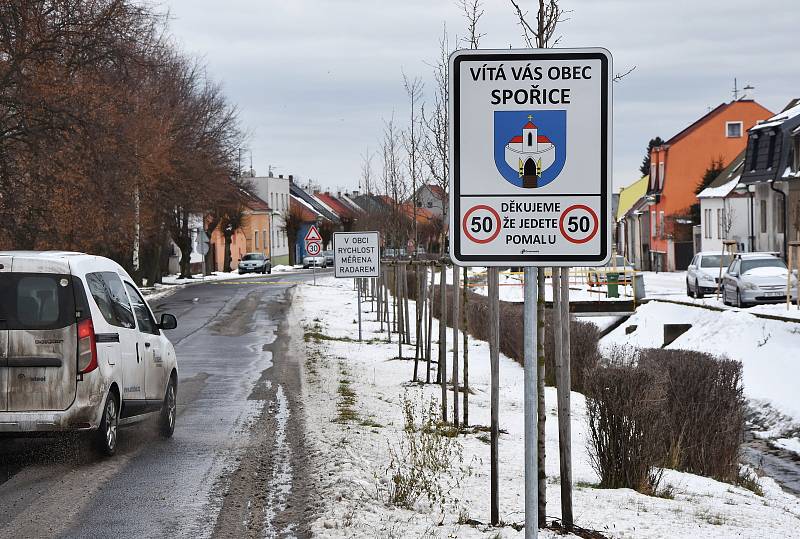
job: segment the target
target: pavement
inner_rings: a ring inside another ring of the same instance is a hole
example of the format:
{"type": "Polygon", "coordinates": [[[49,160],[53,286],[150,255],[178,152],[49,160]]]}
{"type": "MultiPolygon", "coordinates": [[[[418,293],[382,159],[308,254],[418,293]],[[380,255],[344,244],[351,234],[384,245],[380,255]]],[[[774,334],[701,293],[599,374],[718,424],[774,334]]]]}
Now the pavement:
{"type": "Polygon", "coordinates": [[[292,322],[292,288],[299,282],[313,279],[310,271],[190,285],[152,304],[155,313],[170,312],[178,317],[179,327],[167,334],[175,345],[179,362],[178,415],[174,437],[166,440],[158,436],[154,420],[120,430],[118,452],[112,459],[95,454],[85,436],[0,440],[0,537],[299,537],[309,536],[306,524],[315,510],[314,487],[308,480],[302,417],[300,360],[293,353],[292,339],[303,339],[292,322]]]}

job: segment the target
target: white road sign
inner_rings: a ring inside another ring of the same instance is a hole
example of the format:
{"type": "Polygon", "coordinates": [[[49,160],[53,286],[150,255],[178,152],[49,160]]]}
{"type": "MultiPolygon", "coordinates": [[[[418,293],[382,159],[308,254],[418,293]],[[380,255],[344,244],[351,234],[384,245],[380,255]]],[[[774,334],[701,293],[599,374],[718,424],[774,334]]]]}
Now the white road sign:
{"type": "Polygon", "coordinates": [[[321,243],[315,241],[311,242],[306,242],[306,249],[307,253],[311,256],[318,256],[321,251],[321,243]]]}
{"type": "Polygon", "coordinates": [[[610,256],[611,140],[611,55],[606,49],[538,49],[497,51],[481,50],[456,51],[450,58],[451,177],[450,202],[450,256],[461,265],[575,266],[604,264],[610,256]]]}
{"type": "Polygon", "coordinates": [[[380,277],[380,247],[379,232],[374,231],[366,232],[337,232],[333,233],[334,267],[334,275],[338,278],[371,277],[380,277]]]}

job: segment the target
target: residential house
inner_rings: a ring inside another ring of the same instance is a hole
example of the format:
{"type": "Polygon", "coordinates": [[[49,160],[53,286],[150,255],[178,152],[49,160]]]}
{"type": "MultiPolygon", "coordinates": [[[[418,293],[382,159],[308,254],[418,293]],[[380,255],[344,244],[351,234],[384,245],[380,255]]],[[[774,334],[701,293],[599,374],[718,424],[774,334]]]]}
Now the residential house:
{"type": "Polygon", "coordinates": [[[289,263],[289,243],[284,232],[285,228],[284,216],[288,212],[290,203],[289,196],[289,186],[293,178],[292,174],[285,178],[283,174],[276,176],[270,171],[268,176],[256,176],[251,179],[255,194],[268,204],[271,209],[270,218],[271,223],[268,241],[272,254],[271,260],[273,265],[284,265],[289,263]]]}
{"type": "Polygon", "coordinates": [[[756,250],[780,252],[785,258],[787,242],[800,240],[800,99],[793,99],[781,112],[754,126],[748,132],[748,140],[741,181],[749,189],[753,191],[754,206],[755,242],[756,250]]]}
{"type": "Polygon", "coordinates": [[[750,251],[754,248],[751,233],[752,198],[745,189],[737,188],[742,174],[745,153],[743,150],[706,188],[699,193],[701,221],[700,225],[701,251],[722,251],[724,240],[736,241],[736,247],[739,252],[750,251]]]}
{"type": "Polygon", "coordinates": [[[720,160],[726,166],[745,148],[747,131],[759,121],[772,116],[770,111],[751,99],[739,99],[716,107],[658,147],[654,147],[651,152],[651,167],[647,195],[650,205],[649,258],[655,271],[672,271],[686,268],[694,253],[692,229],[697,220],[693,213],[693,206],[700,204],[694,192],[713,160],[720,160]]]}
{"type": "MultiPolygon", "coordinates": [[[[294,238],[289,238],[290,247],[295,253],[295,262],[299,263],[306,254],[304,238],[310,227],[315,224],[321,229],[325,228],[335,230],[341,230],[341,219],[335,211],[319,199],[305,191],[293,182],[290,182],[290,211],[301,217],[302,223],[294,238]]],[[[330,237],[326,237],[324,230],[320,230],[323,240],[323,248],[330,248],[330,237]]]]}
{"type": "Polygon", "coordinates": [[[447,195],[440,186],[433,184],[425,184],[418,188],[413,197],[416,201],[417,207],[426,209],[436,216],[446,222],[447,211],[449,202],[447,195]]]}
{"type": "MultiPolygon", "coordinates": [[[[270,256],[270,216],[273,211],[266,202],[254,194],[243,190],[242,197],[244,208],[244,219],[241,227],[232,233],[230,249],[231,257],[231,268],[235,269],[244,254],[252,252],[259,252],[268,257],[270,256]]],[[[224,269],[225,243],[225,237],[221,226],[215,229],[211,236],[211,242],[213,246],[215,269],[220,270],[224,269]]]]}
{"type": "Polygon", "coordinates": [[[617,208],[614,214],[616,234],[616,248],[618,253],[622,254],[638,269],[645,269],[646,265],[642,258],[642,245],[647,243],[647,239],[643,242],[642,233],[649,230],[649,213],[645,211],[647,206],[645,197],[649,181],[649,176],[644,176],[627,187],[621,188],[618,197],[617,208]]]}

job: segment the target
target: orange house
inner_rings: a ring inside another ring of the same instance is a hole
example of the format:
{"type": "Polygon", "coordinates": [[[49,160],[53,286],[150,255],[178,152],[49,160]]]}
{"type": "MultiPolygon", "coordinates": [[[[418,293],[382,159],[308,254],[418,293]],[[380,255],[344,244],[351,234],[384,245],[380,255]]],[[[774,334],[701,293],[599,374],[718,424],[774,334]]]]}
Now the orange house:
{"type": "MultiPolygon", "coordinates": [[[[267,203],[260,198],[250,193],[243,193],[244,207],[244,218],[242,226],[234,232],[231,238],[231,268],[235,271],[239,261],[245,253],[259,252],[269,257],[271,248],[269,244],[271,236],[270,231],[270,215],[272,211],[267,203]]],[[[215,270],[219,271],[223,269],[224,262],[225,240],[221,230],[219,226],[213,232],[211,238],[211,244],[214,250],[215,270]]]]}
{"type": "Polygon", "coordinates": [[[698,202],[695,191],[705,172],[714,160],[720,160],[725,167],[745,148],[747,140],[746,132],[759,121],[771,117],[773,113],[752,99],[741,99],[718,106],[661,145],[651,151],[651,170],[647,194],[650,214],[650,233],[643,238],[643,243],[649,239],[649,245],[642,245],[642,252],[650,263],[650,269],[658,271],[674,271],[678,269],[686,269],[694,253],[692,231],[693,221],[691,207],[698,202]]]}

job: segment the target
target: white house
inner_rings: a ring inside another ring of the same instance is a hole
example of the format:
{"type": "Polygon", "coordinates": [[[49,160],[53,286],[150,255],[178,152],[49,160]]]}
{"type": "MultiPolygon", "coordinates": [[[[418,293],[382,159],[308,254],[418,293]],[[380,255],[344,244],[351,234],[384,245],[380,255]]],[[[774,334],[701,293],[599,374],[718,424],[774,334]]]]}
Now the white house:
{"type": "Polygon", "coordinates": [[[551,166],[555,160],[555,146],[547,136],[539,134],[537,126],[532,123],[532,115],[528,115],[529,121],[523,126],[521,135],[514,136],[507,144],[505,148],[505,160],[508,165],[518,171],[519,177],[523,179],[523,187],[535,187],[542,172],[551,166]]]}
{"type": "Polygon", "coordinates": [[[272,253],[271,258],[273,265],[289,265],[289,243],[286,236],[283,215],[289,210],[290,198],[289,193],[292,176],[285,177],[281,174],[276,177],[270,170],[268,176],[251,178],[254,190],[258,197],[267,202],[271,210],[271,218],[270,228],[271,232],[270,243],[272,253]]]}
{"type": "Polygon", "coordinates": [[[754,243],[752,235],[752,197],[746,188],[738,187],[743,169],[745,152],[743,151],[703,190],[697,196],[700,201],[701,217],[701,250],[706,251],[722,251],[724,240],[735,240],[739,252],[752,251],[754,243]]]}

